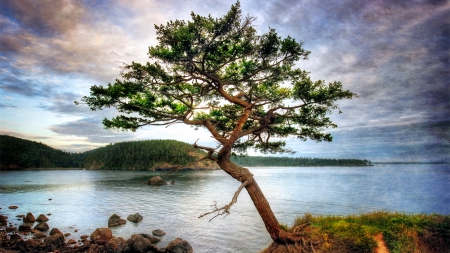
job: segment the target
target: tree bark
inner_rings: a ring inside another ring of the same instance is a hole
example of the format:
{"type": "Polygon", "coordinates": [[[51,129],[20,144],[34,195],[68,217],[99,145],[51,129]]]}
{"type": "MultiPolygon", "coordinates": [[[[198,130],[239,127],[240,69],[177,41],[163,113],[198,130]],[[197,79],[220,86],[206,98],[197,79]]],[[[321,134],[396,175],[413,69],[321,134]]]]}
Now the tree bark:
{"type": "Polygon", "coordinates": [[[285,242],[282,237],[285,233],[279,228],[279,224],[268,202],[260,188],[257,183],[248,169],[239,166],[231,162],[229,152],[223,153],[224,152],[219,152],[218,160],[217,163],[223,170],[234,178],[241,182],[249,181],[245,187],[255,206],[257,210],[265,225],[265,226],[271,237],[275,242],[285,242]]]}

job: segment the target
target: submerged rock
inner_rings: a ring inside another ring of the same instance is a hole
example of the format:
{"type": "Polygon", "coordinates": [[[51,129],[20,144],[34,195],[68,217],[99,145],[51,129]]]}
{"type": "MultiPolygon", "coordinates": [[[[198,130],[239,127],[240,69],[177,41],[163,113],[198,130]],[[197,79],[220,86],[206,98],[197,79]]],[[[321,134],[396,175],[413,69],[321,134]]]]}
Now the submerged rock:
{"type": "Polygon", "coordinates": [[[154,176],[156,177],[153,177],[148,180],[148,184],[151,185],[159,186],[162,185],[167,185],[167,181],[166,183],[161,177],[158,176],[154,176]]]}
{"type": "Polygon", "coordinates": [[[158,241],[161,241],[161,239],[151,236],[153,235],[145,234],[139,234],[141,235],[145,238],[149,240],[151,240],[149,241],[153,244],[160,242],[158,241]]]}
{"type": "Polygon", "coordinates": [[[127,217],[127,221],[128,220],[132,222],[138,222],[142,220],[143,218],[143,216],[142,216],[138,213],[130,215],[127,217]]]}
{"type": "Polygon", "coordinates": [[[182,238],[176,238],[176,239],[169,243],[170,244],[166,247],[166,251],[170,253],[193,253],[193,249],[191,245],[186,241],[181,239],[182,238]]]}
{"type": "Polygon", "coordinates": [[[112,227],[121,225],[126,224],[126,220],[119,218],[121,217],[116,214],[113,214],[108,220],[108,227],[112,227]]]}
{"type": "Polygon", "coordinates": [[[157,230],[153,230],[152,233],[154,236],[164,236],[166,233],[163,231],[159,229],[155,229],[157,230]]]}
{"type": "Polygon", "coordinates": [[[9,209],[17,209],[19,207],[17,206],[9,206],[9,209]]]}

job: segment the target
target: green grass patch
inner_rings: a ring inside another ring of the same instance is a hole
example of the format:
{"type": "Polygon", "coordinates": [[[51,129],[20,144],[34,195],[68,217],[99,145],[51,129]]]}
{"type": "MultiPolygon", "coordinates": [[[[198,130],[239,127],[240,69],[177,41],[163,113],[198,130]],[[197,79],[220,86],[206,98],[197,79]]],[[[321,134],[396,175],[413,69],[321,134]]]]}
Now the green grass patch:
{"type": "Polygon", "coordinates": [[[302,229],[301,233],[309,237],[311,241],[316,242],[316,252],[374,252],[377,247],[376,235],[381,234],[389,251],[393,253],[416,252],[449,252],[450,246],[450,216],[433,214],[429,215],[421,214],[412,214],[381,212],[375,212],[366,214],[343,216],[314,216],[310,214],[306,214],[302,217],[296,219],[294,225],[290,228],[282,227],[288,231],[292,231],[297,227],[303,224],[309,223],[310,225],[302,229]]]}

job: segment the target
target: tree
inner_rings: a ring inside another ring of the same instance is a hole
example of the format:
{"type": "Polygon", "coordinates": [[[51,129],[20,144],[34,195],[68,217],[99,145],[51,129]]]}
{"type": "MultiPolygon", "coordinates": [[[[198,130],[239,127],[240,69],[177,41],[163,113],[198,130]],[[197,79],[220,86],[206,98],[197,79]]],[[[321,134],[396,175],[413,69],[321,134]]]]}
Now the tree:
{"type": "Polygon", "coordinates": [[[296,137],[301,140],[332,141],[331,134],[323,132],[327,128],[336,126],[327,115],[337,108],[336,101],[343,99],[350,99],[357,95],[345,89],[339,81],[326,84],[324,80],[312,81],[307,72],[294,66],[297,61],[306,59],[310,52],[302,48],[302,44],[291,37],[281,38],[273,28],[266,33],[258,36],[252,23],[255,19],[249,16],[242,17],[239,1],[221,18],[205,17],[191,13],[191,21],[172,20],[165,25],[155,25],[159,45],[149,47],[149,57],[152,61],[145,64],[133,62],[125,66],[120,78],[106,86],[91,86],[90,95],[80,99],[94,110],[115,106],[121,114],[111,119],[104,119],[103,123],[107,128],[111,128],[134,131],[143,126],[168,125],[178,123],[207,128],[219,145],[217,148],[201,146],[195,142],[194,147],[207,151],[206,159],[213,160],[228,174],[242,183],[230,203],[213,211],[217,215],[228,214],[231,206],[236,202],[238,194],[243,188],[247,190],[271,237],[276,242],[295,242],[299,240],[299,235],[285,232],[279,228],[278,222],[261,190],[249,170],[230,162],[230,156],[234,153],[245,154],[247,149],[251,148],[266,153],[292,152],[285,146],[284,137],[296,137]]]}

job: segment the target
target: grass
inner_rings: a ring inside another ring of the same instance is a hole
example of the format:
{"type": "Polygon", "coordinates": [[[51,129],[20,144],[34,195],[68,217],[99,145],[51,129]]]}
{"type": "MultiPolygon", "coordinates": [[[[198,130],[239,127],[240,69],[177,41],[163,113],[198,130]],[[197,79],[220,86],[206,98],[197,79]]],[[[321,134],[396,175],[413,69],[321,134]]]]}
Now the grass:
{"type": "Polygon", "coordinates": [[[434,214],[429,215],[423,214],[412,214],[381,212],[375,212],[366,214],[343,216],[314,216],[310,214],[306,214],[302,217],[296,219],[294,225],[290,228],[283,224],[279,227],[287,231],[292,231],[298,226],[308,223],[311,225],[302,228],[301,233],[313,243],[316,252],[375,252],[377,246],[376,235],[382,234],[387,247],[390,253],[419,252],[428,252],[437,253],[450,252],[450,216],[434,214]]]}

